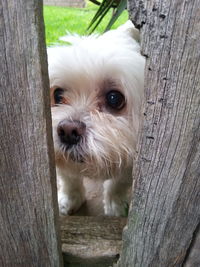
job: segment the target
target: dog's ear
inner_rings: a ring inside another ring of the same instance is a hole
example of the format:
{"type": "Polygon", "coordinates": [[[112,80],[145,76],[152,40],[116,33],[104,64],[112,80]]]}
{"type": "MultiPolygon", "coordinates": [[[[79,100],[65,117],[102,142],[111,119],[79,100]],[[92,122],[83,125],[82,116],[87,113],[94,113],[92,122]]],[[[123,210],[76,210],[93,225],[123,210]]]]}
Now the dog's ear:
{"type": "Polygon", "coordinates": [[[103,34],[100,38],[108,39],[112,39],[113,40],[117,38],[120,39],[134,39],[138,44],[140,40],[139,31],[138,31],[130,20],[129,19],[126,23],[118,27],[117,29],[108,31],[103,34]]]}
{"type": "Polygon", "coordinates": [[[117,28],[118,31],[120,31],[124,32],[130,36],[134,39],[139,42],[140,41],[140,37],[139,30],[135,28],[134,24],[129,20],[127,22],[117,28]]]}

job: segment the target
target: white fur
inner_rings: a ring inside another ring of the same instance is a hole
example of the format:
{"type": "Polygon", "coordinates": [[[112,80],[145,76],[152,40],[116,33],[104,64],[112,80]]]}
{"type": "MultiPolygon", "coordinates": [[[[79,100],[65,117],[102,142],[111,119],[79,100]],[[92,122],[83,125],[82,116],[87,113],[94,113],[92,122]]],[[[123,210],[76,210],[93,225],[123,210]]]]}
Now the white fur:
{"type": "Polygon", "coordinates": [[[69,100],[70,104],[52,106],[53,135],[56,158],[58,182],[58,197],[60,212],[64,214],[70,214],[80,208],[85,199],[82,181],[83,177],[87,176],[94,179],[99,179],[108,180],[104,182],[104,206],[105,214],[109,215],[124,216],[126,205],[126,192],[128,187],[131,183],[131,176],[136,145],[139,124],[140,108],[143,95],[144,59],[140,53],[139,38],[139,34],[130,21],[116,30],[109,31],[101,36],[94,36],[82,37],[75,35],[61,38],[72,45],[48,48],[48,56],[50,83],[50,87],[60,87],[66,89],[65,96],[69,100]],[[80,144],[67,151],[66,151],[57,134],[58,123],[67,118],[67,119],[83,121],[86,125],[86,135],[83,139],[80,144]],[[101,91],[110,86],[118,89],[125,95],[127,104],[124,110],[118,113],[110,112],[104,105],[99,111],[98,102],[101,97],[101,91]],[[80,158],[85,159],[83,163],[72,160],[72,156],[76,158],[80,158]]]}

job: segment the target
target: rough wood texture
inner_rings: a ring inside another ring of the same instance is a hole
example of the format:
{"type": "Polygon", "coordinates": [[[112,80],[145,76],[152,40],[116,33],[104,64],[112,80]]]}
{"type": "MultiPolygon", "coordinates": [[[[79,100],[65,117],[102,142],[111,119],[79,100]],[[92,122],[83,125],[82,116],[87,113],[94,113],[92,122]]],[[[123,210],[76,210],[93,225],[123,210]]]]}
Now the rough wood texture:
{"type": "Polygon", "coordinates": [[[112,264],[118,260],[122,242],[122,230],[126,223],[126,218],[102,217],[71,216],[61,219],[61,231],[62,249],[64,256],[64,260],[65,266],[71,266],[76,267],[80,266],[89,267],[105,267],[112,266],[112,264]]]}
{"type": "Polygon", "coordinates": [[[56,233],[57,225],[55,213],[57,209],[56,202],[54,163],[52,145],[48,82],[46,58],[46,51],[44,43],[44,31],[42,13],[42,1],[26,0],[0,0],[0,115],[0,266],[4,267],[29,266],[61,266],[59,254],[59,245],[56,233]]]}
{"type": "Polygon", "coordinates": [[[188,257],[186,257],[185,261],[183,266],[186,267],[195,267],[200,266],[200,223],[196,231],[193,235],[193,239],[189,249],[188,252],[188,257]]]}
{"type": "Polygon", "coordinates": [[[147,1],[137,0],[129,0],[129,8],[132,19],[141,31],[142,52],[147,57],[145,88],[145,96],[143,118],[143,126],[141,130],[141,138],[139,144],[138,162],[135,177],[137,177],[128,222],[128,227],[123,236],[123,250],[119,266],[146,266],[184,266],[192,252],[194,240],[200,220],[200,89],[200,6],[198,0],[189,1],[185,0],[151,0],[147,1]]]}

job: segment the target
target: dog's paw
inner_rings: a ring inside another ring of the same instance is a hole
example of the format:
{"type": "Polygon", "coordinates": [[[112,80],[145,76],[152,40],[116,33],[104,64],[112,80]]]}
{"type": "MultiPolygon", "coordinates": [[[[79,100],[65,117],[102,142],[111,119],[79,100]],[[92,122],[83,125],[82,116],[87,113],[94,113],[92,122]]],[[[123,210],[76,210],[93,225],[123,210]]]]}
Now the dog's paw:
{"type": "Polygon", "coordinates": [[[59,211],[61,215],[71,215],[77,211],[82,205],[85,201],[85,196],[79,192],[74,193],[71,195],[70,196],[62,192],[59,192],[58,195],[58,199],[59,211]]]}
{"type": "Polygon", "coordinates": [[[104,207],[104,211],[105,215],[112,216],[124,216],[122,217],[128,216],[128,212],[129,206],[127,200],[126,194],[122,191],[118,184],[110,179],[104,182],[104,201],[103,199],[104,207]]]}
{"type": "Polygon", "coordinates": [[[122,216],[124,217],[128,216],[128,209],[129,207],[127,202],[116,198],[112,198],[114,199],[109,199],[105,200],[104,198],[104,211],[105,215],[112,216],[122,216]]]}

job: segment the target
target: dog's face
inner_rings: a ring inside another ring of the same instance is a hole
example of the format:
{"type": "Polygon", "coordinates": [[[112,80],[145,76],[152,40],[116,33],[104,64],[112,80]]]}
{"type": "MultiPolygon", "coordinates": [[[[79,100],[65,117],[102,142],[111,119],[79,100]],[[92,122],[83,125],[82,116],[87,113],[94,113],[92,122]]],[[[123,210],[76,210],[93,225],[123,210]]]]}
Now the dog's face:
{"type": "Polygon", "coordinates": [[[118,30],[112,32],[111,36],[107,33],[100,37],[87,38],[83,40],[77,39],[73,46],[50,48],[48,52],[49,62],[49,76],[50,74],[53,135],[57,166],[64,166],[69,172],[74,173],[81,172],[85,175],[92,176],[112,176],[128,167],[131,167],[134,155],[138,126],[138,119],[141,102],[143,83],[143,73],[144,61],[139,52],[139,45],[128,34],[114,33],[118,30]],[[127,36],[126,40],[120,40],[120,34],[122,39],[127,36]]]}

